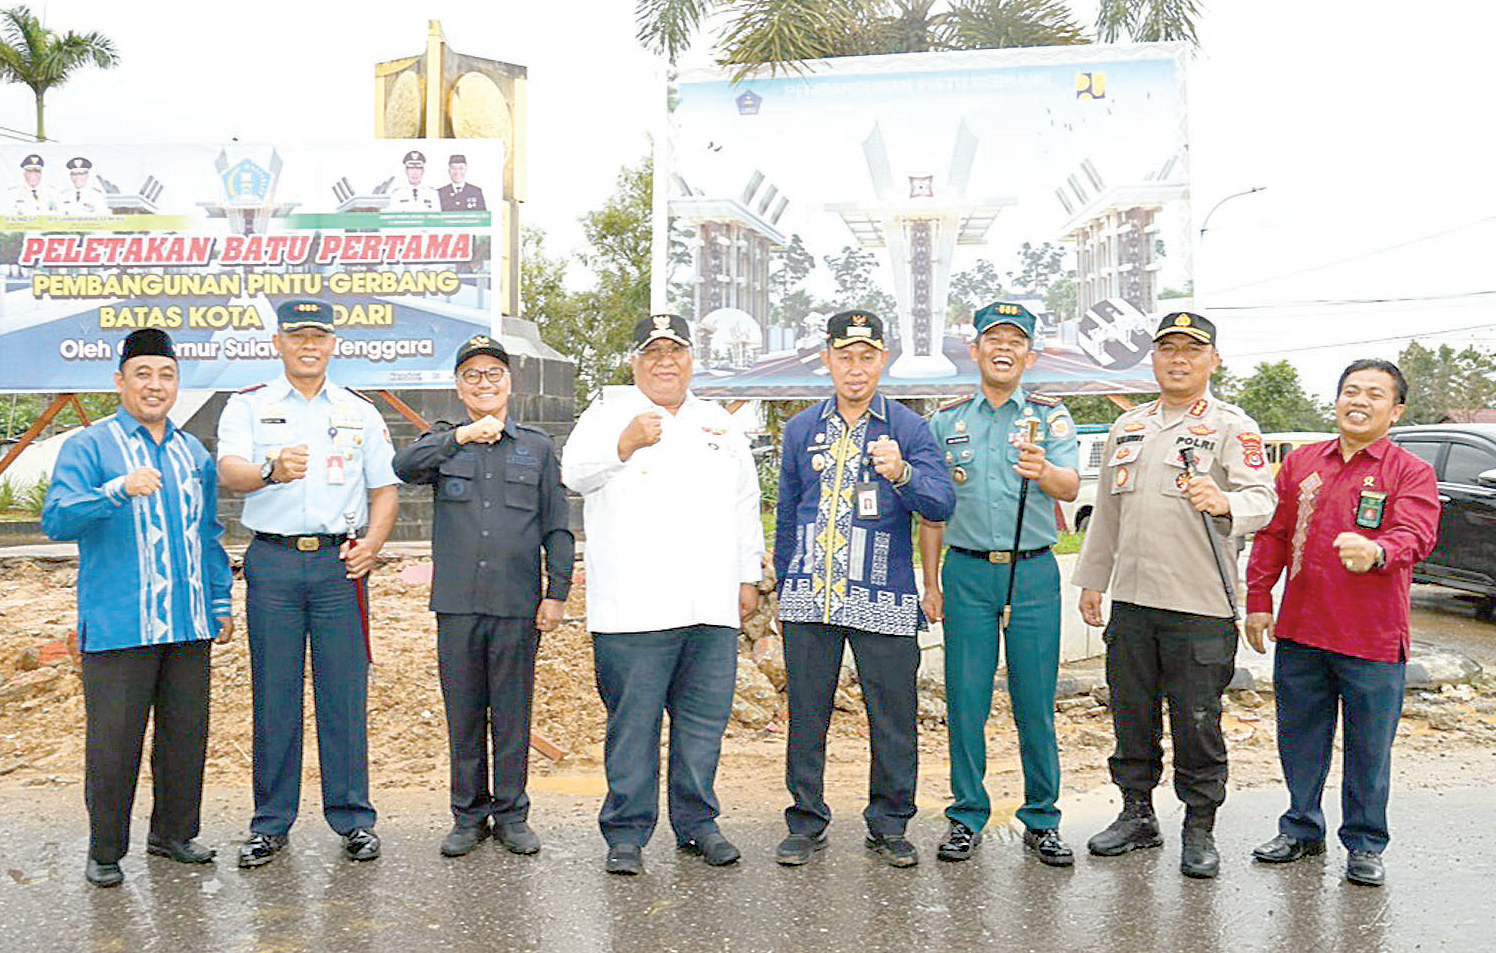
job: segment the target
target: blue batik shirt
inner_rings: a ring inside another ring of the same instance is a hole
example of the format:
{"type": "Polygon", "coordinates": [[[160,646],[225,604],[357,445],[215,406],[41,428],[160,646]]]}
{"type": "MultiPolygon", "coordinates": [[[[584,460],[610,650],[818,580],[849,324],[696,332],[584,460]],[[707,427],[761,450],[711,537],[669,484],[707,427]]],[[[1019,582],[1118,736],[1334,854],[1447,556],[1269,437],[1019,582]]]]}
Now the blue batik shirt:
{"type": "Polygon", "coordinates": [[[877,393],[865,414],[850,426],[838,413],[834,397],[799,413],[786,425],[783,438],[774,558],[779,588],[779,616],[783,621],[834,624],[882,634],[912,636],[925,625],[913,574],[911,518],[916,513],[928,521],[941,522],[951,516],[955,491],[925,420],[908,408],[877,393]],[[911,468],[909,482],[897,486],[876,472],[868,459],[867,446],[883,436],[892,437],[911,468]],[[856,486],[871,483],[877,487],[877,516],[864,516],[857,513],[856,486]]]}
{"type": "Polygon", "coordinates": [[[231,615],[231,569],[220,539],[223,528],[217,518],[216,467],[199,440],[168,422],[159,445],[143,425],[124,409],[77,432],[65,441],[57,459],[42,511],[42,527],[50,538],[78,542],[80,565],[77,587],[79,647],[86,653],[214,638],[218,631],[217,619],[231,615]],[[147,496],[130,496],[124,489],[125,476],[144,465],[161,472],[161,489],[147,496]]]}

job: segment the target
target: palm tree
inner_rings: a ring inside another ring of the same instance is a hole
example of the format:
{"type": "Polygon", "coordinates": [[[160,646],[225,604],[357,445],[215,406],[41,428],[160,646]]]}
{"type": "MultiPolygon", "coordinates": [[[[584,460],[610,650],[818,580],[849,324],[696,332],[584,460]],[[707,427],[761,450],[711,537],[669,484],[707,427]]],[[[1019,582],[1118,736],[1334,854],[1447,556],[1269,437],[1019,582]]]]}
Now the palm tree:
{"type": "Polygon", "coordinates": [[[772,73],[799,69],[798,61],[840,56],[937,50],[981,49],[1085,43],[1086,37],[1061,0],[951,0],[945,12],[932,12],[937,0],[636,0],[637,39],[648,49],[674,62],[687,49],[705,17],[716,10],[728,14],[717,45],[719,62],[738,66],[735,82],[764,65],[772,73]]]}
{"type": "Polygon", "coordinates": [[[1101,0],[1096,25],[1097,39],[1102,42],[1116,42],[1125,37],[1136,42],[1167,41],[1181,40],[1199,46],[1194,22],[1199,12],[1196,0],[1101,0]]]}
{"type": "Polygon", "coordinates": [[[47,91],[65,83],[78,68],[91,64],[106,69],[119,65],[120,58],[111,39],[98,32],[82,34],[71,31],[61,35],[48,28],[25,5],[0,11],[0,74],[6,81],[23,83],[32,89],[36,104],[36,139],[44,139],[44,98],[47,91]]]}

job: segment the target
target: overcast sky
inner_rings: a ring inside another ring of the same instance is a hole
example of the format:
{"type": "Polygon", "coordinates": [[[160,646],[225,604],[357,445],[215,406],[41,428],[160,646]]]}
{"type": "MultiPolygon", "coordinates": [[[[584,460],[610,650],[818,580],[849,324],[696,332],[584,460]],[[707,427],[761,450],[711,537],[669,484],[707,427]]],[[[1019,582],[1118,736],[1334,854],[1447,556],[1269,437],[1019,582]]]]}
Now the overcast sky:
{"type": "MultiPolygon", "coordinates": [[[[1280,355],[1295,360],[1313,391],[1329,393],[1338,369],[1355,356],[1394,356],[1413,333],[1429,344],[1496,343],[1496,274],[1489,261],[1496,244],[1496,183],[1491,174],[1489,41],[1496,32],[1496,6],[1471,0],[1435,0],[1394,10],[1349,0],[1207,0],[1189,83],[1195,228],[1221,198],[1256,185],[1267,188],[1218,207],[1194,256],[1199,305],[1220,318],[1226,362],[1239,372],[1280,355]]],[[[57,0],[32,5],[54,29],[98,29],[117,41],[125,64],[112,72],[86,70],[48,99],[48,131],[62,143],[219,141],[336,142],[372,136],[372,64],[423,50],[427,18],[441,19],[452,48],[529,67],[529,199],[522,217],[545,228],[557,253],[581,243],[576,218],[608,197],[619,166],[640,159],[661,113],[662,65],[636,47],[630,0],[583,0],[330,4],[268,0],[239,5],[169,0],[140,5],[108,0],[57,0]]],[[[30,92],[0,86],[0,126],[25,132],[33,126],[30,92]]],[[[1082,22],[1090,24],[1095,2],[1076,4],[1082,22]]]]}

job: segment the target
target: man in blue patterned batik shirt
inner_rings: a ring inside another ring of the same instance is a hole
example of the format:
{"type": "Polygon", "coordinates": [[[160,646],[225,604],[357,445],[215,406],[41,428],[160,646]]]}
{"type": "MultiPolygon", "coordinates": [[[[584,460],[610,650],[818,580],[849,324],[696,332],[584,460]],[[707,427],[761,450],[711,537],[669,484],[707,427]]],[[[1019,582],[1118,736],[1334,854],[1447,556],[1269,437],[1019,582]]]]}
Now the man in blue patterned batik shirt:
{"type": "Polygon", "coordinates": [[[208,863],[215,851],[196,843],[208,732],[210,644],[231,637],[231,570],[220,541],[215,464],[198,439],[172,425],[167,416],[178,393],[177,364],[171,339],[156,328],[132,332],[122,344],[115,384],[121,398],[119,412],[75,433],[62,445],[41,514],[44,531],[53,539],[78,542],[77,623],[86,717],[85,798],[91,823],[86,878],[98,887],[116,887],[124,878],[118,862],[128,850],[130,820],[148,716],[155,715],[152,754],[153,805],[147,851],[184,863],[208,863]]]}
{"type": "Polygon", "coordinates": [[[825,742],[846,643],[850,641],[868,714],[872,757],[866,845],[895,867],[915,866],[919,856],[904,831],[915,812],[918,646],[915,635],[925,625],[912,569],[912,514],[937,522],[947,520],[954,506],[954,486],[922,417],[876,391],[887,354],[881,319],[867,311],[855,310],[834,315],[827,323],[827,345],[822,356],[834,386],[834,396],[798,414],[786,425],[783,442],[774,556],[784,634],[789,717],[786,783],[795,803],[785,811],[789,833],[776,852],[776,861],[789,867],[805,863],[824,846],[831,813],[824,799],[825,742]]]}

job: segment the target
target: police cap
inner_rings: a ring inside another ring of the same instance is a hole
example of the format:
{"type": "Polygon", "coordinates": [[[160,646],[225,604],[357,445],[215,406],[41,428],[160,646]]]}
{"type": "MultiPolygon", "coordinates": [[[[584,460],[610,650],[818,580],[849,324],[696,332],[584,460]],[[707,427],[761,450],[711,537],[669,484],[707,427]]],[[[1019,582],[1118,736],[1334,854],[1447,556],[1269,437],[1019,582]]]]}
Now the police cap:
{"type": "Polygon", "coordinates": [[[308,328],[317,328],[330,333],[334,331],[333,309],[329,303],[315,299],[292,299],[281,303],[276,309],[279,331],[290,331],[308,328]]]}
{"type": "Polygon", "coordinates": [[[1157,341],[1168,334],[1175,333],[1184,334],[1206,344],[1214,346],[1217,338],[1215,325],[1208,319],[1201,315],[1190,312],[1181,311],[1168,314],[1162,319],[1152,340],[1157,341]]]}

